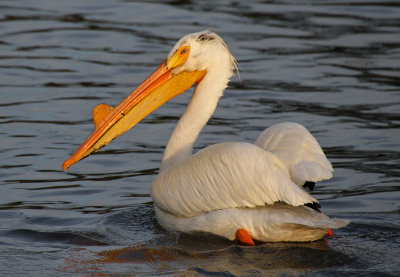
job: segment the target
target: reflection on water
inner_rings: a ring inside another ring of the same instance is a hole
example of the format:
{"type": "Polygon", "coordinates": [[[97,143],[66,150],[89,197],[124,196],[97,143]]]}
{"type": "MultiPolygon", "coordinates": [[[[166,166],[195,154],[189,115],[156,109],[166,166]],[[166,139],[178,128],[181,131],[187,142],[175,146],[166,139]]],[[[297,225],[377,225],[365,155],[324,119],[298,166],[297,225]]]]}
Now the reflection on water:
{"type": "Polygon", "coordinates": [[[400,115],[400,5],[395,1],[227,1],[72,1],[22,1],[0,2],[0,210],[0,276],[31,276],[33,271],[41,276],[74,275],[78,272],[89,276],[110,274],[115,276],[146,275],[244,276],[287,275],[398,275],[400,271],[399,209],[400,115]],[[177,39],[188,33],[208,29],[214,29],[223,37],[238,60],[242,79],[234,77],[215,114],[199,138],[195,150],[222,141],[253,141],[264,128],[278,122],[295,121],[305,125],[316,137],[335,167],[335,178],[318,185],[314,194],[320,200],[325,214],[352,219],[348,227],[338,230],[333,238],[306,244],[266,244],[252,248],[241,247],[214,236],[197,237],[166,232],[155,221],[148,189],[157,172],[164,147],[173,128],[190,98],[190,93],[183,94],[161,108],[113,144],[64,173],[60,166],[92,129],[91,108],[100,102],[116,105],[161,62],[177,39]]]}
{"type": "MultiPolygon", "coordinates": [[[[139,205],[139,207],[113,214],[105,218],[102,224],[107,235],[112,234],[114,241],[123,238],[125,245],[127,240],[124,231],[129,231],[129,241],[134,246],[95,248],[81,247],[72,251],[71,256],[67,258],[66,266],[62,269],[64,273],[87,271],[100,272],[104,265],[114,267],[113,272],[124,273],[128,272],[133,265],[137,274],[147,274],[151,275],[167,268],[181,269],[182,273],[211,275],[220,272],[224,272],[228,270],[229,274],[241,276],[248,275],[251,271],[263,275],[267,273],[276,274],[281,274],[289,271],[294,274],[303,274],[318,269],[330,268],[336,266],[342,266],[355,260],[343,253],[330,248],[328,239],[310,243],[268,243],[255,247],[245,247],[234,245],[229,241],[210,235],[196,236],[171,234],[161,229],[157,224],[153,215],[152,205],[139,205]],[[140,243],[143,232],[145,237],[151,235],[151,239],[143,240],[147,243],[140,243]],[[244,265],[251,265],[251,270],[244,265]]],[[[88,246],[93,245],[88,242],[88,246]]]]}

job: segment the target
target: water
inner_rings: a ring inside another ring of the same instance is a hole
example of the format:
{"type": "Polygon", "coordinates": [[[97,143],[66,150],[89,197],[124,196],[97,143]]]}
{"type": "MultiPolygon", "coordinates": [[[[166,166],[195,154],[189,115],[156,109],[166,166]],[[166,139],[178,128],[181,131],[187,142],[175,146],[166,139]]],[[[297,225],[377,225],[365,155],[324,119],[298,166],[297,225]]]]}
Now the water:
{"type": "Polygon", "coordinates": [[[0,2],[0,276],[154,276],[270,276],[281,275],[340,276],[347,275],[370,276],[398,276],[400,272],[400,169],[400,5],[397,1],[161,1],[20,1],[0,2]],[[316,137],[335,167],[335,178],[318,184],[314,196],[321,200],[324,214],[352,219],[350,226],[336,231],[333,238],[311,243],[278,243],[246,248],[217,237],[194,237],[165,231],[156,223],[149,193],[150,185],[157,173],[164,147],[173,128],[190,98],[190,93],[183,94],[155,112],[132,130],[107,147],[64,172],[60,166],[92,129],[91,108],[102,101],[115,106],[150,73],[159,65],[174,43],[185,34],[211,28],[223,37],[238,60],[242,79],[234,77],[214,116],[196,143],[196,150],[221,141],[253,141],[264,128],[278,122],[295,121],[305,125],[316,137]]]}

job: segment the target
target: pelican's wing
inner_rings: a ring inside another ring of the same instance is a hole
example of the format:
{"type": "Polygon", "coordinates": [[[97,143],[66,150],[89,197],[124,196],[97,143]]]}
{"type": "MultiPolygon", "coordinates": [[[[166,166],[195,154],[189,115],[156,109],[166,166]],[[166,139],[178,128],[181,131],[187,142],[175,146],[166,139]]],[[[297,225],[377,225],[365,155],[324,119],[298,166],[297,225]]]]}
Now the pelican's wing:
{"type": "Polygon", "coordinates": [[[332,178],[333,169],[331,163],[328,161],[316,139],[312,136],[308,130],[300,124],[288,122],[274,125],[268,128],[260,134],[255,144],[276,155],[289,169],[291,179],[297,184],[301,186],[307,181],[315,182],[332,178]]]}
{"type": "Polygon", "coordinates": [[[229,208],[262,206],[279,202],[284,202],[291,205],[298,206],[308,203],[319,202],[310,195],[291,181],[287,169],[276,156],[255,145],[247,143],[223,143],[210,146],[181,162],[160,173],[153,182],[151,192],[155,204],[162,210],[173,214],[177,216],[188,217],[194,216],[204,212],[229,208]]]}

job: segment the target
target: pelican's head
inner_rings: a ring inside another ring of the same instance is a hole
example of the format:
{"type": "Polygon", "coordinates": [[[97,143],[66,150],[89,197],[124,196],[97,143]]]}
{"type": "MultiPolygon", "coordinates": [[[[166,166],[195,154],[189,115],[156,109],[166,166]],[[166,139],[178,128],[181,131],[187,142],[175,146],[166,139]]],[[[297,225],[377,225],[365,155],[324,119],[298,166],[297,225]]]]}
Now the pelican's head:
{"type": "Polygon", "coordinates": [[[63,163],[63,169],[65,170],[73,164],[105,145],[131,128],[153,111],[170,99],[182,93],[190,88],[193,84],[198,83],[204,78],[207,72],[213,71],[220,75],[222,79],[228,81],[235,67],[235,61],[223,40],[215,33],[208,31],[204,31],[187,35],[178,41],[162,64],[135,90],[115,108],[105,104],[97,105],[93,110],[93,116],[95,129],[79,147],[73,155],[63,163]]]}
{"type": "Polygon", "coordinates": [[[205,31],[199,32],[187,35],[180,39],[172,49],[167,57],[166,62],[167,67],[172,68],[172,74],[178,74],[182,72],[187,71],[218,70],[222,69],[228,73],[232,74],[232,72],[236,65],[235,60],[229,51],[227,46],[220,36],[213,32],[207,30],[205,31]]]}

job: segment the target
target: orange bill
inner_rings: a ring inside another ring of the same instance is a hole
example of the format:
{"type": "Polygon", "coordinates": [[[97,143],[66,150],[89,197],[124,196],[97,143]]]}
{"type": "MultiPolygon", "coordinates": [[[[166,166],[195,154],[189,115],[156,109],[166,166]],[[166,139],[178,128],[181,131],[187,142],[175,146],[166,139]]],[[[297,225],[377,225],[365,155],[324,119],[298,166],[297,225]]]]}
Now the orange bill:
{"type": "Polygon", "coordinates": [[[75,163],[92,153],[127,131],[156,109],[169,100],[189,89],[194,83],[198,83],[205,75],[207,71],[184,71],[178,74],[173,74],[172,70],[185,62],[188,56],[189,49],[185,48],[185,52],[180,49],[168,60],[163,63],[135,90],[114,109],[106,104],[101,104],[95,107],[93,114],[95,125],[95,129],[78,148],[73,155],[64,162],[62,166],[63,170],[65,170],[75,163]]]}

